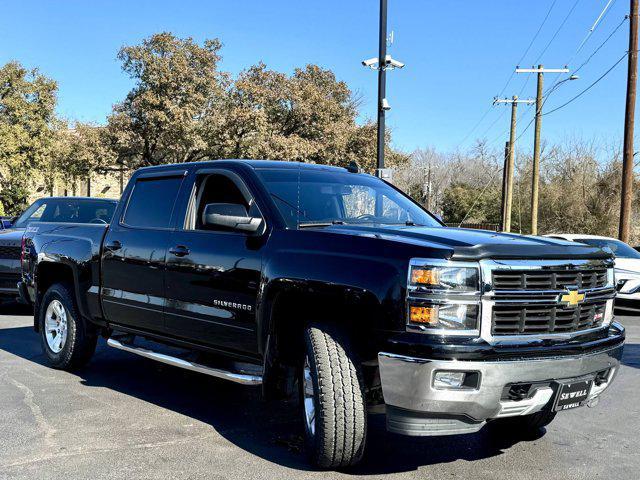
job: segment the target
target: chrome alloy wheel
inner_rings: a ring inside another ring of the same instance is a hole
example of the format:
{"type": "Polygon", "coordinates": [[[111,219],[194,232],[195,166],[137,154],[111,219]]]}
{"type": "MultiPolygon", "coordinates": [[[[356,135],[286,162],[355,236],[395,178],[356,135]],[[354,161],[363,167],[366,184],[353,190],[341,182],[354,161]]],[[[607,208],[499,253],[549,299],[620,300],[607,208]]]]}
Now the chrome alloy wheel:
{"type": "Polygon", "coordinates": [[[45,335],[48,346],[52,352],[57,354],[63,349],[67,339],[68,326],[67,319],[67,314],[65,308],[59,300],[55,299],[49,303],[45,315],[44,329],[45,327],[45,335]]]}
{"type": "Polygon", "coordinates": [[[304,405],[305,427],[308,433],[311,437],[315,436],[315,415],[316,417],[315,401],[314,397],[315,393],[308,356],[306,356],[303,371],[303,394],[304,396],[303,401],[304,405]]]}

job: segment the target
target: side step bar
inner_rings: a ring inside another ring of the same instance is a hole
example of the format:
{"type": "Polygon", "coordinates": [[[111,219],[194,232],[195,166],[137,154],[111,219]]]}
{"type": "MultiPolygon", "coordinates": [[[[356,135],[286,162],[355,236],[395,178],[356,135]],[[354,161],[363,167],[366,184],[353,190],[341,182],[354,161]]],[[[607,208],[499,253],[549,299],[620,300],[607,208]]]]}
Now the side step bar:
{"type": "Polygon", "coordinates": [[[110,338],[106,341],[108,346],[139,355],[150,359],[181,368],[205,374],[245,385],[260,385],[262,382],[262,376],[258,375],[238,373],[215,368],[195,363],[189,361],[150,350],[121,342],[113,338],[110,338]]]}

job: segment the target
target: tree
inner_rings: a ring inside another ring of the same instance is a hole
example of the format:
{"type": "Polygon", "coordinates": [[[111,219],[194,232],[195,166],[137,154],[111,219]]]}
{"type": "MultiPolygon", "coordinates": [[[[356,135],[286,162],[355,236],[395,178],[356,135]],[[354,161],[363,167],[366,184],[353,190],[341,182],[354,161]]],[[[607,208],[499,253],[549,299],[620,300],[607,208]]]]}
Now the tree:
{"type": "MultiPolygon", "coordinates": [[[[228,97],[229,101],[222,134],[223,144],[222,149],[223,155],[235,158],[264,158],[301,161],[345,166],[354,161],[370,172],[375,170],[375,125],[368,123],[361,125],[357,123],[359,103],[345,82],[337,80],[333,72],[315,65],[295,69],[291,76],[268,69],[265,64],[261,63],[242,72],[233,84],[228,97]]],[[[407,157],[390,149],[390,164],[402,162],[407,157]]],[[[214,149],[217,140],[213,138],[213,144],[210,149],[214,149]]]]}
{"type": "Polygon", "coordinates": [[[9,62],[0,69],[0,200],[6,214],[18,214],[26,204],[33,185],[32,173],[46,161],[54,145],[54,137],[52,126],[55,117],[54,112],[56,101],[57,86],[56,82],[39,73],[37,69],[28,70],[17,62],[9,62]]]}
{"type": "MultiPolygon", "coordinates": [[[[141,45],[124,47],[117,56],[123,63],[123,70],[137,82],[123,103],[116,105],[109,119],[108,139],[117,153],[117,163],[125,163],[132,167],[162,163],[194,161],[206,158],[265,158],[342,165],[355,161],[371,172],[375,169],[375,125],[368,123],[362,125],[357,122],[359,103],[345,82],[339,81],[331,71],[312,64],[295,70],[291,75],[268,69],[263,63],[248,68],[235,78],[218,70],[221,45],[220,40],[206,40],[201,47],[191,39],[179,39],[168,33],[161,33],[144,40],[141,45]]],[[[404,162],[408,156],[389,148],[389,164],[404,162]]]]}
{"type": "Polygon", "coordinates": [[[70,129],[66,123],[62,123],[56,130],[56,138],[57,144],[51,159],[51,168],[64,182],[75,186],[78,180],[85,180],[89,181],[93,173],[103,173],[113,170],[117,159],[116,152],[111,148],[105,127],[95,125],[87,123],[77,122],[70,129]]]}
{"type": "Polygon", "coordinates": [[[500,190],[495,188],[487,189],[481,186],[477,186],[461,183],[455,183],[448,187],[444,194],[442,205],[442,210],[445,221],[452,223],[486,223],[499,224],[501,219],[500,196],[500,190]]]}
{"type": "Polygon", "coordinates": [[[206,125],[214,124],[222,113],[220,108],[224,99],[226,76],[218,71],[219,55],[221,44],[218,39],[206,40],[201,47],[190,38],[179,39],[167,32],[153,35],[139,45],[123,47],[118,54],[123,70],[135,81],[135,85],[123,102],[115,105],[113,114],[108,118],[110,139],[121,159],[125,159],[134,167],[164,163],[194,161],[209,155],[202,137],[206,125]]]}

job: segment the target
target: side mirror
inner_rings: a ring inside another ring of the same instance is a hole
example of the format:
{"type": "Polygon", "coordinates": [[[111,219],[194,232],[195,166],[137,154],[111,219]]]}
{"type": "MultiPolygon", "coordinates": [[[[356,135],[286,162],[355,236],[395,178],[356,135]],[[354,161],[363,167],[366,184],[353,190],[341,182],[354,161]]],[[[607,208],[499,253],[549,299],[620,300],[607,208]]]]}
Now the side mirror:
{"type": "Polygon", "coordinates": [[[205,206],[202,216],[202,224],[212,226],[222,227],[234,230],[255,233],[263,226],[263,220],[259,217],[250,217],[244,205],[239,204],[217,203],[212,203],[205,206]]]}

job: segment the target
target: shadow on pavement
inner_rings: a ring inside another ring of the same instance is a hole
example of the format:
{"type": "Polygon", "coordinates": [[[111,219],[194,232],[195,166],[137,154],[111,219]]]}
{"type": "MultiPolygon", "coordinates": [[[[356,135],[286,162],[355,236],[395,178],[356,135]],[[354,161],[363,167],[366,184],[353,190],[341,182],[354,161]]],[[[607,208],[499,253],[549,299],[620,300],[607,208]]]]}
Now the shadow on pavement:
{"type": "Polygon", "coordinates": [[[24,305],[14,301],[0,301],[0,315],[33,315],[33,307],[28,305],[24,305]]]}
{"type": "MultiPolygon", "coordinates": [[[[75,373],[87,387],[105,387],[190,417],[210,425],[221,435],[236,445],[253,454],[286,467],[306,470],[310,469],[302,451],[302,427],[298,420],[297,409],[291,403],[281,402],[266,403],[261,401],[259,388],[242,386],[165,365],[109,348],[101,341],[92,362],[85,368],[75,373]]],[[[496,456],[514,444],[527,439],[486,428],[475,434],[444,437],[407,437],[391,434],[386,431],[383,416],[370,416],[367,452],[362,463],[348,472],[353,474],[375,475],[411,471],[423,466],[451,462],[461,459],[469,461],[496,456]]],[[[28,327],[0,329],[0,349],[39,364],[46,364],[40,348],[39,337],[28,327]]]]}

